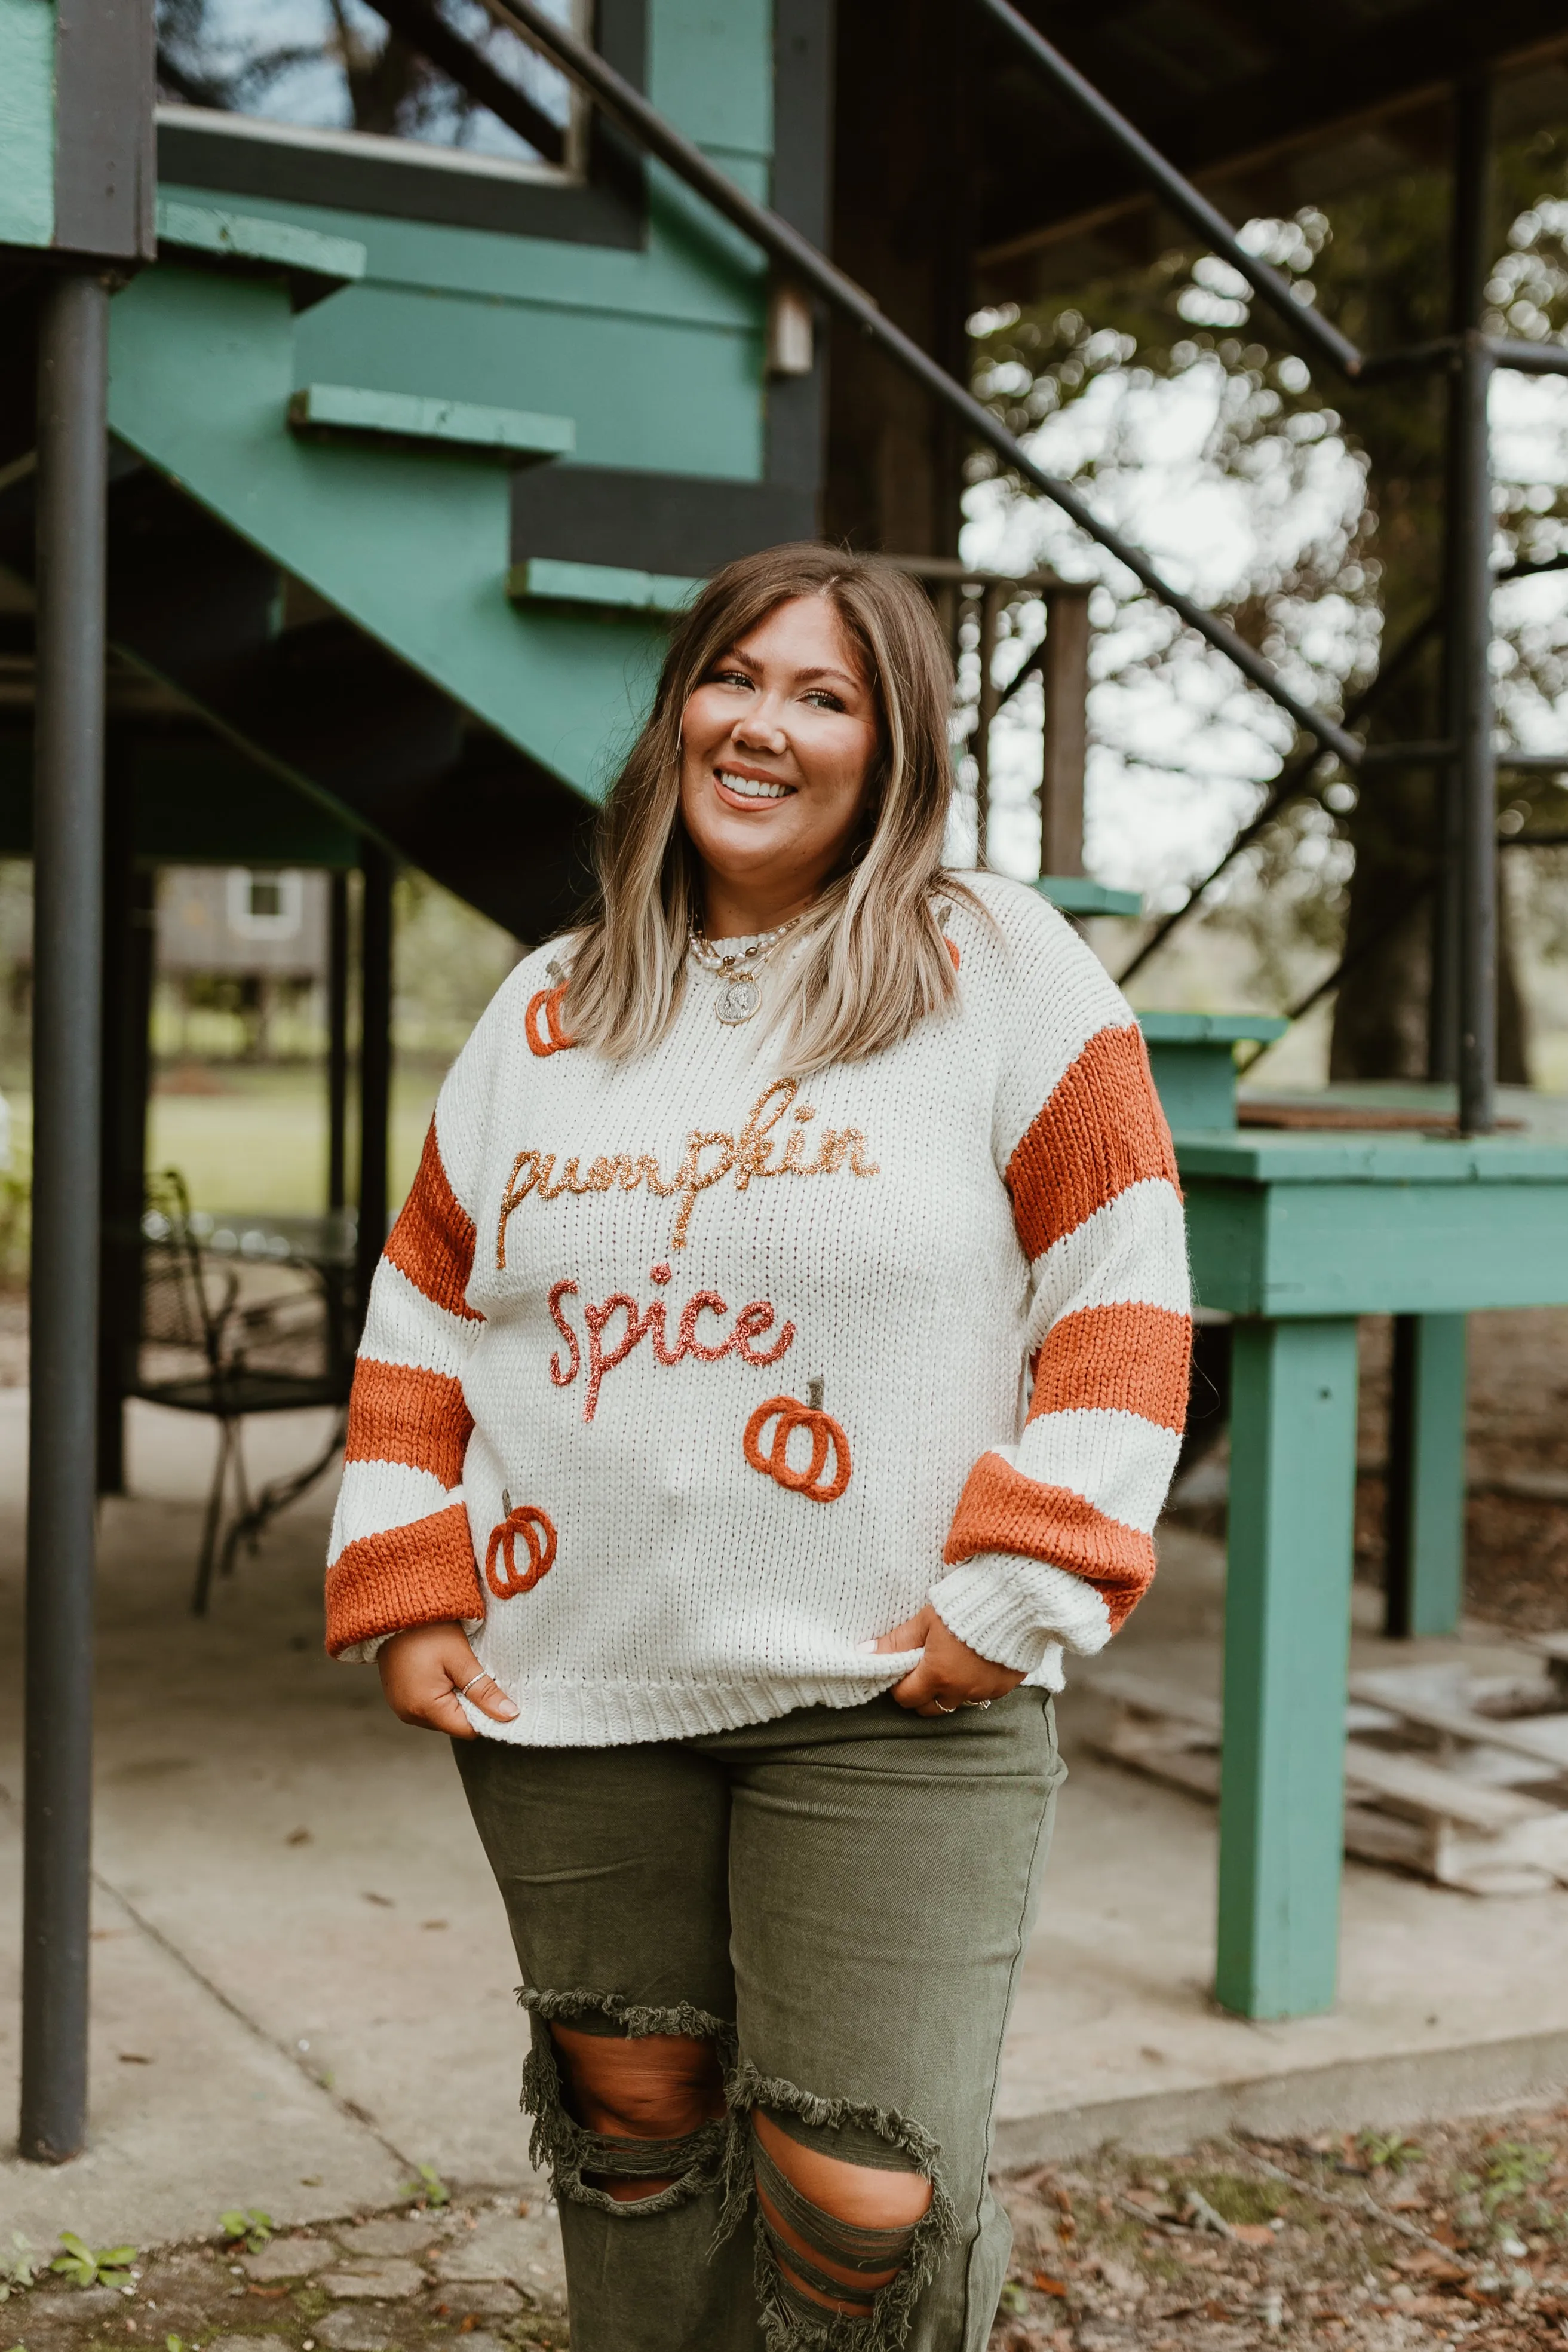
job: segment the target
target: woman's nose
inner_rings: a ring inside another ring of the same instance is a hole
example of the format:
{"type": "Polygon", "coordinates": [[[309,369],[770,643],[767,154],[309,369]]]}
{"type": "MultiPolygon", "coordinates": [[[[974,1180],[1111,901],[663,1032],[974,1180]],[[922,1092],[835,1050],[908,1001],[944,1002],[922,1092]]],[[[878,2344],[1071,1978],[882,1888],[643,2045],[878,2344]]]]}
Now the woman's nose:
{"type": "Polygon", "coordinates": [[[780,704],[770,697],[758,699],[733,727],[732,735],[737,745],[743,743],[777,751],[784,748],[785,740],[780,704]]]}

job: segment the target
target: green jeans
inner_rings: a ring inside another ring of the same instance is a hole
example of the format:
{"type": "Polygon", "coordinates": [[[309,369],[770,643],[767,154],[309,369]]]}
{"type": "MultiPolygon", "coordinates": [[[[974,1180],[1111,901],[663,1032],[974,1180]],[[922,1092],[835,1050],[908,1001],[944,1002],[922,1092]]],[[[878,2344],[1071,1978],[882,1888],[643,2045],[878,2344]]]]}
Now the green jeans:
{"type": "Polygon", "coordinates": [[[1020,1687],[990,1706],[925,1720],[883,1697],[850,1709],[807,1708],[762,1725],[680,1741],[592,1749],[532,1748],[483,1739],[454,1745],[469,1804],[506,1905],[533,2026],[522,2104],[534,2118],[534,2159],[550,2168],[559,2204],[575,2352],[983,2352],[1006,2275],[1011,2231],[986,2181],[1001,2045],[1046,1859],[1061,1767],[1050,1697],[1020,1687]],[[756,2206],[750,2109],[769,2113],[787,2136],[854,2162],[926,2174],[935,2192],[900,2269],[865,2317],[809,2316],[785,2290],[756,2206]],[[568,2112],[549,2027],[553,2020],[595,2032],[711,2036],[725,2066],[727,2119],[671,2142],[603,2141],[568,2112]],[[674,2185],[618,2203],[591,2181],[637,2169],[674,2185]]]}

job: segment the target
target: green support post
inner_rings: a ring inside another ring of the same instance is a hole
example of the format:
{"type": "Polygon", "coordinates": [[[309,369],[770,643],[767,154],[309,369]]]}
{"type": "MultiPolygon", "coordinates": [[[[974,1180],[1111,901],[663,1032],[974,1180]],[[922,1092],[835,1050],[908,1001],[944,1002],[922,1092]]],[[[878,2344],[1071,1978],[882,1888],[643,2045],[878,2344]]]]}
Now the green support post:
{"type": "Polygon", "coordinates": [[[1327,2011],[1335,2001],[1343,1836],[1344,1718],[1353,1554],[1357,1360],[1354,1318],[1291,1321],[1239,1318],[1233,1328],[1230,1504],[1225,1639],[1217,1997],[1223,2007],[1250,2018],[1277,2018],[1327,2011]]]}
{"type": "Polygon", "coordinates": [[[1388,1454],[1385,1632],[1394,1638],[1457,1633],[1463,1604],[1466,1476],[1467,1318],[1461,1315],[1402,1315],[1395,1317],[1388,1454]]]}

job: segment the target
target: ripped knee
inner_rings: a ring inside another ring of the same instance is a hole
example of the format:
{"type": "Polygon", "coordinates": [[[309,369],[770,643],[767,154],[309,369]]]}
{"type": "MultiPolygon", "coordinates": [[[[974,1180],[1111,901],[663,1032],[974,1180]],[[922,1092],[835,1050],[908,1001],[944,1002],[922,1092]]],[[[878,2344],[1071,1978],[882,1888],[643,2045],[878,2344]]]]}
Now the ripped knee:
{"type": "Polygon", "coordinates": [[[793,2140],[761,2109],[752,2116],[752,2157],[759,2217],[787,2294],[808,2310],[870,2320],[879,2294],[894,2282],[911,2253],[918,2225],[932,2206],[933,2184],[916,2170],[890,2170],[833,2157],[793,2140]]]}
{"type": "Polygon", "coordinates": [[[525,1992],[520,1996],[532,2015],[532,2048],[524,2074],[522,2106],[533,2117],[531,2160],[549,2173],[558,2198],[632,2214],[654,2214],[717,2187],[723,2175],[726,2138],[723,2075],[732,2035],[724,2021],[685,2005],[665,2010],[634,2007],[615,1995],[525,1992]]]}
{"type": "Polygon", "coordinates": [[[940,2249],[958,2237],[957,2219],[937,2173],[937,2146],[919,2126],[892,2111],[814,2096],[787,2083],[763,2079],[743,2062],[728,2086],[737,2119],[727,2213],[737,2218],[743,2200],[754,2207],[759,2300],[768,2345],[793,2352],[839,2341],[841,2323],[853,2323],[852,2340],[871,2352],[888,2352],[904,2342],[915,2303],[931,2278],[940,2249]]]}

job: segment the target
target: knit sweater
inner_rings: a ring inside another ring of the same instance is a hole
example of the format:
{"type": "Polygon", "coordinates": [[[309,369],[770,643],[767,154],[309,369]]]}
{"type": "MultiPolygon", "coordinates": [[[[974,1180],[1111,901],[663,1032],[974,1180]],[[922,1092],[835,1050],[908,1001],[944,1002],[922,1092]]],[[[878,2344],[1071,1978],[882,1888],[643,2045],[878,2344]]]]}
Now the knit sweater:
{"type": "MultiPolygon", "coordinates": [[[[357,1369],[327,1583],[329,1649],[364,1658],[395,1630],[457,1619],[520,1714],[505,1726],[469,1707],[482,1736],[531,1745],[612,1745],[727,1729],[810,1704],[857,1705],[903,1678],[918,1654],[869,1654],[869,1644],[931,1601],[951,1631],[986,1658],[1059,1689],[1063,1646],[1092,1654],[1124,1619],[1154,1573],[1153,1533],[1184,1425],[1190,1333],[1187,1271],[1174,1159],[1140,1034],[1123,998],[1068,923],[1027,888],[984,876],[945,916],[958,996],[891,1050],[798,1078],[780,1074],[778,1034],[716,1019],[718,981],[692,961],[678,1013],[656,1050],[621,1063],[569,1044],[545,947],[506,981],[444,1083],[416,1180],[375,1275],[357,1369]]],[[[786,954],[767,986],[788,986],[786,954]]]]}

